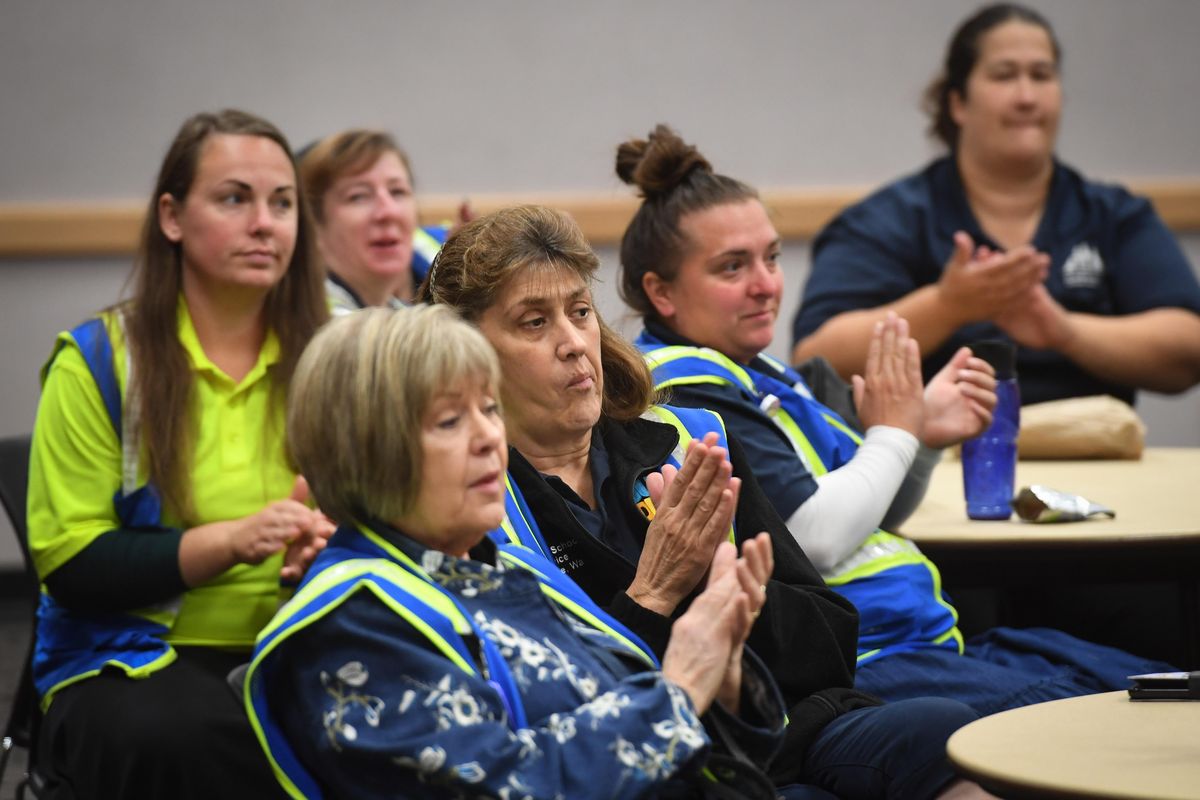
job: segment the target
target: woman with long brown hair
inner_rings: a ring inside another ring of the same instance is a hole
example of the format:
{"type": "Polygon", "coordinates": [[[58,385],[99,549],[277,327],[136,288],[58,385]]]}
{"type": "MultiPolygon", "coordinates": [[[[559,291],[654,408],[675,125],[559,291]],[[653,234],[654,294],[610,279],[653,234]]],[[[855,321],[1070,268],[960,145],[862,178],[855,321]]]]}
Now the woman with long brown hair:
{"type": "Polygon", "coordinates": [[[28,499],[30,547],[44,589],[39,612],[34,678],[46,711],[39,750],[50,796],[107,797],[153,796],[196,797],[262,796],[277,791],[268,768],[257,756],[248,723],[223,678],[245,658],[257,633],[279,606],[281,580],[296,579],[329,533],[329,522],[307,506],[307,488],[288,465],[283,446],[283,414],[287,384],[306,342],[328,317],[295,165],[287,141],[273,125],[242,111],[196,114],[182,125],[163,162],[145,219],[129,299],[59,337],[46,369],[33,442],[28,499]]]}

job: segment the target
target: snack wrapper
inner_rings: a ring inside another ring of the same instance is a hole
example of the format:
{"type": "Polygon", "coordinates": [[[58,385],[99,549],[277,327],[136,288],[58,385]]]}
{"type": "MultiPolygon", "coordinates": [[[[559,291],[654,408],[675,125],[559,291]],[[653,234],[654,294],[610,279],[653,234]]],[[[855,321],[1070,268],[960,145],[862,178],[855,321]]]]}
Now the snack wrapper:
{"type": "Polygon", "coordinates": [[[1094,503],[1083,497],[1058,491],[1045,486],[1035,484],[1021,489],[1017,496],[1012,500],[1012,505],[1020,519],[1031,522],[1042,523],[1081,521],[1093,517],[1105,516],[1109,518],[1115,518],[1115,511],[1105,506],[1094,503]]]}

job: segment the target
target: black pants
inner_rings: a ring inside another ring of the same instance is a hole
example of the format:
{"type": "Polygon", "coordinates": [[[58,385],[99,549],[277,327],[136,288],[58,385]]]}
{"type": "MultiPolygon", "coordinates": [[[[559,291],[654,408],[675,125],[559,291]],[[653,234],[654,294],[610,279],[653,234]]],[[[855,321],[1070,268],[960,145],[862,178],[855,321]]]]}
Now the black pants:
{"type": "Polygon", "coordinates": [[[195,647],[178,649],[178,660],[142,680],[131,680],[121,672],[109,670],[65,689],[56,696],[42,724],[38,758],[39,770],[47,777],[48,798],[272,798],[284,796],[256,739],[240,700],[224,679],[230,670],[247,660],[248,656],[195,647]]]}

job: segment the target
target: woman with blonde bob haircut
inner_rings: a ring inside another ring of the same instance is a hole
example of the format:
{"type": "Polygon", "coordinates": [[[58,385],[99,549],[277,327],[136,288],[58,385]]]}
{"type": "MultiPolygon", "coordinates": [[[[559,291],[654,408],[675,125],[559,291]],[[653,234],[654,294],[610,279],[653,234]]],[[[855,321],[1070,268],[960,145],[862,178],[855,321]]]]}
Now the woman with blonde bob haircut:
{"type": "Polygon", "coordinates": [[[423,449],[411,445],[420,439],[424,412],[445,388],[470,384],[490,395],[501,377],[494,352],[478,332],[457,322],[445,309],[414,308],[410,313],[355,313],[353,324],[337,323],[343,334],[318,336],[310,346],[303,362],[324,372],[324,381],[306,372],[293,390],[288,417],[288,448],[295,463],[300,464],[325,514],[341,523],[365,523],[373,518],[396,519],[409,512],[415,503],[423,467],[423,449]]]}
{"type": "Polygon", "coordinates": [[[495,399],[500,367],[482,335],[442,306],[398,310],[369,309],[337,319],[319,334],[301,359],[292,388],[287,426],[291,452],[326,511],[341,524],[293,599],[261,635],[246,681],[246,707],[281,784],[293,797],[393,797],[400,786],[406,797],[503,796],[518,788],[522,796],[586,798],[648,796],[701,797],[717,786],[701,775],[711,741],[699,716],[707,712],[735,729],[748,750],[768,757],[782,731],[782,705],[768,675],[741,649],[762,602],[757,589],[772,567],[766,540],[748,541],[742,559],[728,543],[711,558],[709,580],[690,611],[679,619],[660,665],[650,650],[539,554],[487,537],[505,518],[506,431],[495,399]]]}

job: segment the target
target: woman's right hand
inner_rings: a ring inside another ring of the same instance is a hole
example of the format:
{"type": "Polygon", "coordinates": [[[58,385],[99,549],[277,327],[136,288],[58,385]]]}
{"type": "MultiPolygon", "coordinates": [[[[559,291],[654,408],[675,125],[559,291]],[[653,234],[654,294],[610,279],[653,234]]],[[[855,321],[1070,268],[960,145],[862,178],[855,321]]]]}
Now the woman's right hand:
{"type": "Polygon", "coordinates": [[[954,234],[954,251],[945,266],[936,286],[944,307],[961,324],[994,319],[1005,310],[1009,309],[1029,291],[1045,279],[1049,268],[1049,256],[1028,245],[1005,251],[993,251],[985,246],[976,248],[970,236],[961,230],[954,234]]]}
{"type": "Polygon", "coordinates": [[[855,403],[861,421],[867,430],[876,424],[899,428],[920,437],[924,419],[924,391],[919,350],[916,341],[909,336],[908,322],[889,311],[885,319],[875,324],[863,375],[852,376],[855,403]]]}
{"type": "Polygon", "coordinates": [[[663,616],[670,616],[681,601],[699,585],[709,567],[718,544],[728,536],[742,481],[732,477],[732,468],[725,449],[716,446],[717,435],[709,432],[701,443],[693,440],[679,471],[666,464],[660,473],[647,475],[646,484],[655,508],[655,514],[647,530],[636,573],[627,593],[638,604],[663,616]]]}
{"type": "Polygon", "coordinates": [[[753,603],[739,578],[739,565],[744,562],[737,558],[735,545],[727,541],[721,543],[711,561],[710,579],[706,588],[692,603],[686,612],[673,623],[670,639],[662,661],[663,676],[687,692],[699,714],[703,714],[709,707],[720,689],[739,691],[741,686],[729,688],[727,678],[731,654],[737,649],[739,654],[755,615],[751,608],[753,603]]]}
{"type": "Polygon", "coordinates": [[[304,477],[298,476],[288,498],[271,503],[259,512],[236,521],[229,531],[229,546],[236,563],[257,564],[285,548],[293,541],[317,529],[324,521],[323,515],[304,505],[308,498],[308,487],[304,477]]]}

